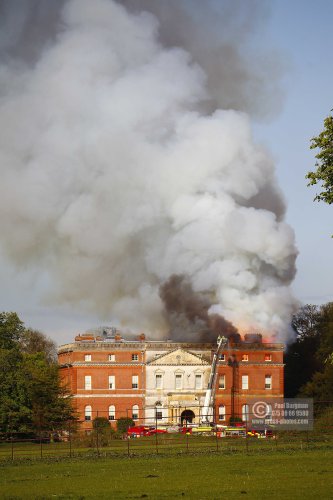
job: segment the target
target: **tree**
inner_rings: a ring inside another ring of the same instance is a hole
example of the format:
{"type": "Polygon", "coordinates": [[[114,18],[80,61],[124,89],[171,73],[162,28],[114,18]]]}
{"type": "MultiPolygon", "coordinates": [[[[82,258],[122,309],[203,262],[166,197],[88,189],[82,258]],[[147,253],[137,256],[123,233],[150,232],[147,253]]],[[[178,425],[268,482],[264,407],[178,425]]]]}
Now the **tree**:
{"type": "Polygon", "coordinates": [[[24,332],[24,324],[19,318],[17,314],[13,312],[2,312],[0,315],[0,349],[10,349],[17,348],[20,340],[24,332]]]}
{"type": "Polygon", "coordinates": [[[22,368],[23,355],[16,349],[0,349],[0,432],[10,432],[12,431],[27,432],[31,430],[31,408],[29,405],[25,383],[25,377],[22,368]]]}
{"type": "Polygon", "coordinates": [[[110,429],[110,424],[109,420],[105,417],[95,417],[93,421],[93,429],[97,430],[101,430],[110,429]]]}
{"type": "Polygon", "coordinates": [[[0,432],[29,432],[40,429],[54,430],[62,426],[65,421],[75,418],[70,396],[60,381],[59,370],[54,356],[55,345],[40,332],[24,328],[24,324],[18,317],[16,313],[0,313],[0,432]]]}
{"type": "Polygon", "coordinates": [[[310,304],[306,304],[293,316],[292,321],[292,327],[297,335],[297,339],[301,340],[309,338],[318,339],[319,337],[318,326],[320,319],[320,310],[318,306],[310,304]]]}
{"type": "Polygon", "coordinates": [[[126,433],[128,429],[129,428],[134,426],[135,424],[132,418],[122,417],[117,420],[117,431],[121,433],[126,433]]]}
{"type": "Polygon", "coordinates": [[[302,387],[299,394],[301,396],[314,398],[315,402],[322,402],[327,403],[333,401],[333,366],[331,363],[327,363],[323,372],[316,372],[311,380],[302,387]]]}
{"type": "Polygon", "coordinates": [[[292,327],[296,334],[296,339],[293,343],[288,345],[287,351],[285,355],[285,397],[295,397],[298,393],[301,387],[308,382],[317,371],[320,370],[322,365],[317,356],[317,352],[320,346],[321,333],[319,327],[321,314],[320,307],[313,305],[305,305],[293,316],[292,323],[292,327]]]}
{"type": "Polygon", "coordinates": [[[32,329],[28,328],[30,329],[25,329],[20,338],[20,348],[22,352],[29,354],[43,353],[49,362],[56,362],[57,358],[57,352],[55,343],[51,339],[47,338],[44,334],[37,330],[32,329]]]}
{"type": "Polygon", "coordinates": [[[13,350],[0,350],[0,364],[1,368],[0,385],[0,432],[26,432],[36,429],[43,429],[54,430],[61,427],[65,422],[73,418],[72,400],[65,388],[60,384],[58,367],[55,363],[49,364],[42,353],[34,354],[25,354],[13,349],[13,350]]]}
{"type": "Polygon", "coordinates": [[[320,315],[318,327],[321,334],[320,341],[320,345],[317,354],[318,358],[322,364],[326,364],[332,356],[333,350],[333,302],[331,302],[321,306],[320,311],[320,315]]]}
{"type": "Polygon", "coordinates": [[[285,359],[286,364],[285,375],[285,393],[287,397],[304,396],[313,397],[316,402],[333,401],[333,302],[319,306],[307,305],[301,308],[299,312],[293,317],[292,325],[297,335],[295,342],[288,346],[288,348],[285,359]]]}
{"type": "Polygon", "coordinates": [[[324,121],[324,129],[318,136],[311,139],[310,149],[314,149],[319,148],[319,152],[315,156],[317,160],[315,166],[317,167],[316,171],[310,171],[306,176],[310,181],[308,185],[315,185],[321,182],[323,190],[315,196],[315,200],[322,201],[329,204],[333,204],[333,118],[330,114],[324,121]]]}
{"type": "Polygon", "coordinates": [[[111,427],[109,420],[105,417],[96,417],[93,421],[93,431],[91,436],[94,444],[95,441],[96,446],[106,446],[110,445],[112,439],[115,433],[115,429],[111,427]]]}
{"type": "Polygon", "coordinates": [[[59,371],[57,364],[53,363],[48,363],[43,353],[23,355],[22,371],[25,379],[25,388],[27,396],[28,405],[31,410],[31,420],[35,427],[40,428],[45,428],[49,430],[53,430],[61,427],[64,423],[72,418],[73,412],[70,395],[60,382],[59,371]]]}

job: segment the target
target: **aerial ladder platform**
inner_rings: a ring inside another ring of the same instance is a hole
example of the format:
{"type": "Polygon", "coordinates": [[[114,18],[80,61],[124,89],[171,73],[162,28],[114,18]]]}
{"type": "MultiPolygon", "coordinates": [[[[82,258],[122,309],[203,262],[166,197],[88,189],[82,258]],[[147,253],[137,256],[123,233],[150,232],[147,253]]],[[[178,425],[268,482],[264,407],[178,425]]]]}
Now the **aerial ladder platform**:
{"type": "Polygon", "coordinates": [[[213,356],[212,366],[209,380],[201,416],[201,425],[208,425],[213,422],[215,394],[216,390],[217,364],[222,350],[224,349],[228,342],[227,338],[223,336],[219,336],[217,339],[217,348],[213,356]]]}

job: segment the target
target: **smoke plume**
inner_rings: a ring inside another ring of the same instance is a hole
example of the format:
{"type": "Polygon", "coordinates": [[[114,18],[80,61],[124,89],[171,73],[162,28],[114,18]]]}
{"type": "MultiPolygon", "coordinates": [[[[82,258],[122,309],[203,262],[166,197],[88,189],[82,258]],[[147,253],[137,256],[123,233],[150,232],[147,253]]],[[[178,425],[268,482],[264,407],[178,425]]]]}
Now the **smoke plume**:
{"type": "Polygon", "coordinates": [[[224,335],[237,341],[240,337],[235,327],[219,314],[209,314],[209,310],[212,304],[208,296],[203,293],[194,292],[190,280],[184,276],[176,275],[172,275],[160,288],[160,296],[163,302],[165,309],[164,313],[173,338],[177,339],[190,341],[194,335],[197,340],[208,341],[213,341],[220,335],[224,335]]]}
{"type": "Polygon", "coordinates": [[[279,84],[279,78],[284,72],[284,64],[275,51],[266,49],[265,51],[253,43],[255,32],[263,31],[269,15],[269,3],[265,0],[204,0],[122,0],[122,4],[126,5],[135,12],[146,10],[156,15],[159,21],[159,31],[158,36],[163,45],[169,47],[179,46],[186,50],[205,72],[207,95],[201,106],[211,111],[218,108],[239,110],[260,118],[271,117],[281,106],[283,94],[279,84]]]}
{"type": "MultiPolygon", "coordinates": [[[[294,275],[295,251],[293,230],[283,221],[284,202],[276,182],[273,163],[267,152],[253,142],[248,113],[257,117],[273,110],[267,104],[276,84],[271,72],[265,79],[266,65],[257,67],[247,48],[253,31],[263,17],[262,2],[221,2],[219,7],[213,2],[186,1],[173,2],[125,1],[121,4],[111,0],[26,1],[22,2],[0,2],[3,23],[0,40],[0,161],[1,175],[0,198],[0,225],[3,251],[14,265],[49,273],[51,300],[66,303],[81,304],[105,317],[117,318],[123,326],[146,331],[151,337],[161,338],[173,332],[176,338],[202,338],[202,332],[232,329],[231,322],[241,332],[256,328],[284,339],[295,302],[289,287],[294,275]],[[181,291],[180,311],[176,291],[181,291]]],[[[265,61],[264,54],[255,60],[265,61]]]]}

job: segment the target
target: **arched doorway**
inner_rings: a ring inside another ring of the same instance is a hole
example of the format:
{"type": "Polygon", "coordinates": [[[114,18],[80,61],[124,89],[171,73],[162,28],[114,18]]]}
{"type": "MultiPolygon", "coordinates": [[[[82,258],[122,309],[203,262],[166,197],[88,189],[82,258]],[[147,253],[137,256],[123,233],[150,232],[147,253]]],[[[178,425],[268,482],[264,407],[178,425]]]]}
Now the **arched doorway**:
{"type": "Polygon", "coordinates": [[[184,410],[181,414],[181,424],[184,425],[184,424],[186,425],[193,422],[195,415],[193,411],[191,410],[184,410]]]}

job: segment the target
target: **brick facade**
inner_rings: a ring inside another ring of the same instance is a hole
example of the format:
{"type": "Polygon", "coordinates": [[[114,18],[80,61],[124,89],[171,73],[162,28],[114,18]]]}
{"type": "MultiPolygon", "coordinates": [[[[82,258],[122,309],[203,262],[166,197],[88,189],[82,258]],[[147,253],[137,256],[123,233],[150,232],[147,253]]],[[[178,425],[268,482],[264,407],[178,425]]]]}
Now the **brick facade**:
{"type": "Polygon", "coordinates": [[[223,414],[223,407],[226,416],[232,416],[245,419],[246,408],[245,407],[250,399],[283,398],[284,392],[284,381],[283,344],[255,343],[244,343],[234,345],[223,351],[222,355],[223,359],[219,361],[217,372],[215,406],[216,421],[222,422],[224,420],[219,418],[219,414],[223,414]]]}
{"type": "MultiPolygon", "coordinates": [[[[216,349],[216,344],[208,343],[182,343],[167,341],[147,341],[143,334],[135,341],[127,341],[118,334],[108,338],[84,335],[77,336],[74,343],[61,346],[58,351],[58,358],[62,379],[73,394],[76,407],[83,428],[90,428],[92,420],[97,416],[107,417],[111,424],[121,417],[133,417],[137,423],[154,424],[158,404],[158,414],[162,424],[173,424],[180,423],[185,414],[192,414],[194,423],[199,423],[210,371],[213,353],[216,349]]],[[[248,398],[283,397],[283,344],[270,344],[262,342],[241,342],[236,344],[229,343],[221,354],[217,369],[215,403],[211,419],[220,423],[228,422],[231,416],[245,419],[248,398]]]]}

